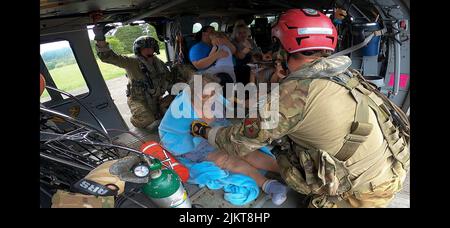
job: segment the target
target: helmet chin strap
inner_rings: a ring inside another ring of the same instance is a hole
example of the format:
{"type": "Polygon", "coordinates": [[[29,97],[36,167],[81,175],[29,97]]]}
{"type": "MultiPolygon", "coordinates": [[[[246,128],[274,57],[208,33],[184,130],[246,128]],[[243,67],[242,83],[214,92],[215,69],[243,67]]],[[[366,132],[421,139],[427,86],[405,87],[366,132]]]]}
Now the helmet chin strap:
{"type": "Polygon", "coordinates": [[[286,71],[290,70],[289,69],[286,61],[283,61],[281,64],[283,69],[286,71]]]}
{"type": "Polygon", "coordinates": [[[283,49],[281,49],[280,52],[280,54],[283,58],[282,62],[281,60],[281,65],[283,69],[283,70],[287,72],[289,70],[287,62],[288,62],[290,55],[290,54],[283,49]]]}
{"type": "Polygon", "coordinates": [[[274,64],[277,59],[277,55],[280,55],[282,58],[281,65],[283,69],[283,70],[287,72],[289,70],[287,62],[288,62],[290,55],[282,46],[278,38],[273,38],[273,47],[272,52],[274,57],[272,58],[274,62],[274,64]]]}

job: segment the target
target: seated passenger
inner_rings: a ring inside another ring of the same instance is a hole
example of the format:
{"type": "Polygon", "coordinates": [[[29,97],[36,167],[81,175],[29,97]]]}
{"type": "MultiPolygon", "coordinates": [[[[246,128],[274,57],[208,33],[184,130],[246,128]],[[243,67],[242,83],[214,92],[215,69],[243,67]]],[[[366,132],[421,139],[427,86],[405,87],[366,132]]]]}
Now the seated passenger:
{"type": "Polygon", "coordinates": [[[235,72],[237,76],[237,81],[243,83],[244,85],[249,82],[250,72],[250,67],[246,64],[253,62],[253,56],[262,55],[261,49],[257,47],[256,43],[250,38],[251,32],[247,25],[242,21],[238,21],[234,27],[233,32],[231,36],[232,42],[236,47],[236,51],[235,56],[236,57],[235,72]]]}
{"type": "Polygon", "coordinates": [[[194,78],[189,82],[189,86],[185,88],[181,94],[176,97],[161,123],[159,130],[162,145],[168,149],[178,160],[186,159],[192,162],[197,163],[209,161],[222,169],[226,170],[239,174],[243,174],[250,177],[255,181],[257,186],[261,187],[264,192],[272,196],[272,202],[277,205],[282,204],[286,199],[286,194],[287,190],[286,186],[275,180],[269,179],[260,173],[258,169],[271,171],[279,173],[279,168],[274,158],[258,150],[251,153],[241,158],[232,156],[210,145],[208,141],[200,137],[193,137],[190,132],[191,124],[192,120],[197,120],[205,122],[212,126],[226,126],[230,124],[225,118],[216,118],[217,107],[211,104],[211,98],[220,100],[225,103],[224,97],[215,94],[215,88],[204,86],[209,83],[218,83],[217,77],[205,73],[202,77],[202,82],[201,91],[194,90],[194,78]],[[174,110],[181,106],[182,103],[183,110],[187,106],[189,110],[182,111],[189,114],[193,113],[194,118],[187,118],[183,116],[175,118],[174,110]],[[192,94],[188,95],[190,90],[192,94]],[[183,102],[190,103],[187,105],[183,102]],[[188,97],[183,98],[183,95],[188,97]]]}
{"type": "Polygon", "coordinates": [[[253,39],[250,38],[251,32],[247,25],[242,21],[238,21],[234,27],[233,32],[231,36],[232,42],[236,47],[236,51],[235,56],[237,57],[236,61],[236,65],[244,65],[248,63],[252,62],[253,55],[263,54],[262,52],[253,39]]]}
{"type": "MultiPolygon", "coordinates": [[[[189,56],[190,60],[199,73],[203,72],[213,65],[218,59],[229,57],[230,53],[222,49],[215,52],[211,53],[212,48],[212,44],[210,36],[210,32],[214,32],[214,28],[211,26],[204,26],[196,35],[196,40],[199,42],[192,46],[189,52],[189,56]]],[[[231,50],[231,54],[235,53],[236,49],[232,43],[227,39],[218,39],[217,45],[225,45],[231,50]]]]}
{"type": "Polygon", "coordinates": [[[229,41],[225,33],[219,32],[214,31],[209,34],[210,39],[213,46],[209,55],[210,56],[215,55],[215,53],[222,50],[227,52],[228,56],[219,59],[211,66],[206,70],[202,72],[214,75],[220,73],[227,73],[235,83],[236,82],[236,78],[234,70],[233,55],[231,50],[225,43],[229,41]]]}

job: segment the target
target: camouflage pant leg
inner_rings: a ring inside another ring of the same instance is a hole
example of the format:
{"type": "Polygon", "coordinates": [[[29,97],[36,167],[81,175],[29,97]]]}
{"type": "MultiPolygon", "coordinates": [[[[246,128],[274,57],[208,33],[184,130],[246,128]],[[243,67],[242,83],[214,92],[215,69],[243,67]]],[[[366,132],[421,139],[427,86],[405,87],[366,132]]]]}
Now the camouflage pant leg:
{"type": "Polygon", "coordinates": [[[358,200],[351,196],[344,200],[331,200],[326,196],[316,196],[311,199],[311,200],[308,205],[308,208],[360,208],[385,207],[389,204],[390,200],[388,201],[382,198],[376,197],[371,202],[358,200]],[[376,202],[376,204],[373,203],[376,202]]]}
{"type": "Polygon", "coordinates": [[[395,162],[392,167],[392,176],[385,181],[369,189],[362,191],[355,192],[347,197],[346,202],[353,207],[387,207],[391,202],[394,198],[396,193],[397,193],[403,188],[403,184],[406,178],[406,171],[399,162],[395,162]]]}
{"type": "Polygon", "coordinates": [[[151,110],[145,100],[137,100],[128,98],[127,102],[130,109],[132,115],[130,119],[130,121],[133,125],[134,126],[138,128],[145,128],[156,120],[154,110],[151,110]]]}
{"type": "Polygon", "coordinates": [[[361,192],[348,196],[346,201],[353,207],[362,207],[366,208],[381,207],[387,207],[395,197],[395,194],[401,190],[403,186],[403,182],[405,178],[406,174],[396,177],[394,177],[390,180],[378,186],[371,191],[361,192]]]}
{"type": "Polygon", "coordinates": [[[395,194],[401,190],[406,173],[403,173],[398,176],[393,177],[389,180],[371,190],[360,192],[356,192],[348,194],[344,198],[346,199],[340,201],[334,200],[330,200],[330,198],[326,196],[318,196],[313,198],[310,202],[308,207],[315,208],[383,208],[388,206],[391,202],[395,196],[395,194]]]}
{"type": "Polygon", "coordinates": [[[99,196],[87,195],[76,193],[68,192],[59,190],[52,196],[52,208],[114,208],[114,196],[99,196]]]}

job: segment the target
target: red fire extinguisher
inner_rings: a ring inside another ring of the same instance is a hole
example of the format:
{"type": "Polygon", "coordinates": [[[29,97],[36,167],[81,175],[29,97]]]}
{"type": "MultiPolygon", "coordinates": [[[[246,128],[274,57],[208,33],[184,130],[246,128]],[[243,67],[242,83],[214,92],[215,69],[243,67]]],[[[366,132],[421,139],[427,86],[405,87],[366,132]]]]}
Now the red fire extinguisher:
{"type": "Polygon", "coordinates": [[[183,183],[185,183],[189,178],[189,169],[177,161],[171,154],[158,143],[154,141],[148,141],[141,146],[141,151],[146,154],[156,158],[160,160],[164,165],[172,168],[179,176],[183,183]]]}

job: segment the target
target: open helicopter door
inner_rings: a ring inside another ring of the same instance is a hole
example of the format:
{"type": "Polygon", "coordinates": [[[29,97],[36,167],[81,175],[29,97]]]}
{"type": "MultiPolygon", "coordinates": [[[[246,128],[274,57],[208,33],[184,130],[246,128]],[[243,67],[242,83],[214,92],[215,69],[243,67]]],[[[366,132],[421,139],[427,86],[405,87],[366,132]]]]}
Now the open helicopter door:
{"type": "MultiPolygon", "coordinates": [[[[111,129],[128,130],[128,128],[112,99],[109,91],[100,71],[93,54],[90,46],[88,33],[86,29],[71,31],[63,31],[41,34],[40,39],[41,47],[40,70],[45,78],[47,85],[70,93],[80,100],[84,104],[81,105],[73,99],[54,91],[47,89],[41,97],[41,103],[47,107],[54,109],[68,115],[96,126],[100,127],[98,121],[92,116],[91,112],[99,119],[106,129],[111,129]],[[45,50],[56,50],[61,49],[67,57],[69,64],[59,68],[54,66],[52,62],[45,56],[45,50]],[[82,105],[86,106],[90,111],[86,110],[82,105]],[[67,68],[62,71],[65,66],[67,68]],[[69,83],[71,87],[67,86],[69,83]]],[[[121,133],[116,131],[111,131],[109,135],[115,136],[121,133]]],[[[56,119],[57,125],[58,123],[63,130],[65,125],[56,119]]]]}

